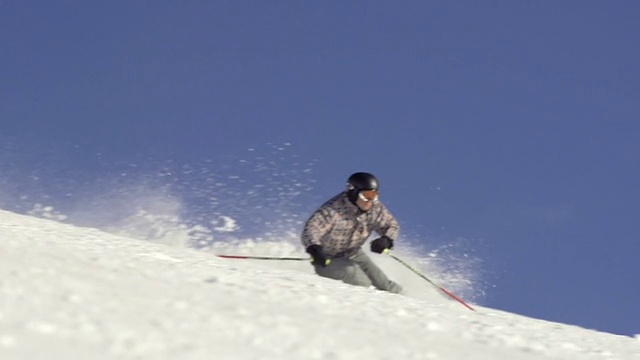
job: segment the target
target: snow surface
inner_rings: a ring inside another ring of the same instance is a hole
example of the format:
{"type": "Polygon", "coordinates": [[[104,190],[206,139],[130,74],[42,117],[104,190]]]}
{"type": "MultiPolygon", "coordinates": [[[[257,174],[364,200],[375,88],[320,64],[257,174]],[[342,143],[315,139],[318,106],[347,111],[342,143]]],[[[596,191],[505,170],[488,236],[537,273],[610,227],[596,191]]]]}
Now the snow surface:
{"type": "Polygon", "coordinates": [[[477,312],[472,312],[446,297],[414,274],[383,255],[371,255],[395,279],[407,288],[407,297],[349,285],[315,276],[306,261],[290,262],[221,259],[207,252],[142,241],[43,219],[0,211],[0,359],[310,359],[616,359],[625,360],[640,359],[640,343],[637,339],[529,318],[475,305],[477,312]]]}

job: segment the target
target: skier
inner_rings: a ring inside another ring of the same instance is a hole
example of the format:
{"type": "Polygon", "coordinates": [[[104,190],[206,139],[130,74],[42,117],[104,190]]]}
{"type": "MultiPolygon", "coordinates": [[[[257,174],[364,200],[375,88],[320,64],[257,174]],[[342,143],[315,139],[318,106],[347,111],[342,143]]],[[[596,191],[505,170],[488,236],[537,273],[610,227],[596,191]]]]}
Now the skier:
{"type": "Polygon", "coordinates": [[[306,222],[302,233],[301,240],[307,251],[312,257],[312,263],[317,274],[321,276],[342,281],[348,284],[368,287],[372,285],[378,289],[400,294],[402,288],[398,284],[388,279],[379,267],[374,264],[361,248],[373,230],[380,236],[371,242],[371,251],[377,253],[393,248],[394,242],[398,235],[399,227],[398,223],[391,213],[378,199],[379,184],[375,176],[365,172],[356,172],[348,178],[346,190],[330,199],[314,212],[306,222]]]}

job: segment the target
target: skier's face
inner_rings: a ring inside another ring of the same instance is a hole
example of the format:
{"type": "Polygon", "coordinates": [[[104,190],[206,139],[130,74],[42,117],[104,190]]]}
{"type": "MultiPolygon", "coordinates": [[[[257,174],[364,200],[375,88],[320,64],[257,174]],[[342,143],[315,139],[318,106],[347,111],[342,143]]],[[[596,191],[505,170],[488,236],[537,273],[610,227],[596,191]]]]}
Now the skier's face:
{"type": "Polygon", "coordinates": [[[378,199],[378,192],[375,190],[364,190],[359,192],[358,197],[356,204],[362,211],[366,211],[370,210],[373,205],[378,199]]]}

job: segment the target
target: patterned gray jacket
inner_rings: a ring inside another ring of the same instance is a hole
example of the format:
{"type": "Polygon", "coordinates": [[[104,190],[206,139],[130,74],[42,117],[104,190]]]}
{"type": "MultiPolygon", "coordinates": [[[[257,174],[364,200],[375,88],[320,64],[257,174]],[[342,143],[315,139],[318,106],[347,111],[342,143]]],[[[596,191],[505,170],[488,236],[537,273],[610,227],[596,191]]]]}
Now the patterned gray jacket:
{"type": "Polygon", "coordinates": [[[398,237],[399,224],[386,207],[379,201],[375,202],[370,210],[365,212],[361,211],[358,206],[350,202],[346,191],[333,197],[314,212],[305,224],[301,239],[305,248],[313,244],[321,245],[328,258],[348,257],[356,253],[365,242],[373,230],[381,236],[387,236],[394,240],[398,237]]]}

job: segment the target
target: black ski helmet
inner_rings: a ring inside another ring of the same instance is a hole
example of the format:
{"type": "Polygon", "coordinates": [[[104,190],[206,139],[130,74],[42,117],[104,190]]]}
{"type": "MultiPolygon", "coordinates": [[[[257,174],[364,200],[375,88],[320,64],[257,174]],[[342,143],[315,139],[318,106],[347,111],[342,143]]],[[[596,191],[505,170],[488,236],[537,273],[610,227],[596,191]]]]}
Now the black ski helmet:
{"type": "Polygon", "coordinates": [[[373,175],[369,173],[363,172],[358,172],[353,174],[348,178],[347,185],[347,190],[348,196],[350,201],[355,204],[358,197],[358,193],[362,190],[379,190],[379,184],[377,178],[373,175]]]}

